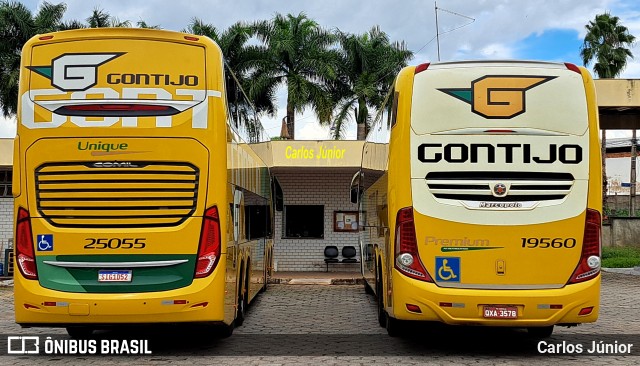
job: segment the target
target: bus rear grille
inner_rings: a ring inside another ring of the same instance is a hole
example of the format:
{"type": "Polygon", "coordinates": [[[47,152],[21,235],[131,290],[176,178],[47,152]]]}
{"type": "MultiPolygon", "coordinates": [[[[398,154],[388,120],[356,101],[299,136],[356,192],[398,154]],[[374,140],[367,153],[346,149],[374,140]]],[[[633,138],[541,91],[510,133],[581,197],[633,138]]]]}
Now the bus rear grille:
{"type": "Polygon", "coordinates": [[[51,224],[58,227],[104,228],[177,226],[193,214],[196,208],[198,191],[199,171],[193,164],[185,163],[135,161],[137,162],[86,162],[46,163],[38,167],[35,172],[36,203],[39,214],[51,224]]]}
{"type": "Polygon", "coordinates": [[[425,178],[430,191],[436,198],[466,201],[505,202],[540,201],[557,200],[562,199],[570,192],[574,182],[573,174],[567,173],[543,172],[429,172],[425,178]],[[499,184],[505,185],[506,193],[498,194],[494,192],[499,184]]]}

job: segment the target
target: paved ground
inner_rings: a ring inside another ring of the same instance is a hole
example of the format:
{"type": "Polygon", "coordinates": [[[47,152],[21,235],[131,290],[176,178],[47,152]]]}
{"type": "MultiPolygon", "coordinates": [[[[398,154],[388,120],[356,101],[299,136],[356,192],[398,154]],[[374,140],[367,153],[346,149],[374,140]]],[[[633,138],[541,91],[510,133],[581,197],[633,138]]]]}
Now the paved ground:
{"type": "MultiPolygon", "coordinates": [[[[635,352],[637,356],[553,355],[540,355],[537,350],[538,342],[527,337],[525,332],[499,329],[431,326],[410,329],[408,336],[402,339],[391,338],[376,324],[374,298],[365,294],[362,286],[324,285],[273,285],[250,307],[244,325],[236,329],[232,338],[213,340],[209,337],[194,336],[193,330],[169,328],[140,331],[134,330],[100,333],[98,339],[150,339],[154,354],[145,356],[0,356],[0,364],[25,365],[45,362],[49,365],[175,364],[180,365],[236,364],[251,365],[326,364],[382,365],[447,364],[469,365],[484,364],[512,365],[517,364],[582,365],[586,364],[616,365],[640,364],[640,352],[635,352]]],[[[549,343],[558,344],[582,341],[603,340],[609,343],[634,342],[640,349],[640,277],[606,272],[603,277],[601,318],[597,323],[573,328],[558,328],[549,343]]],[[[20,329],[13,321],[12,288],[0,288],[0,327],[1,339],[11,335],[52,335],[57,339],[68,339],[62,330],[38,329],[20,329]]],[[[6,354],[6,340],[0,350],[0,354],[6,354]]]]}

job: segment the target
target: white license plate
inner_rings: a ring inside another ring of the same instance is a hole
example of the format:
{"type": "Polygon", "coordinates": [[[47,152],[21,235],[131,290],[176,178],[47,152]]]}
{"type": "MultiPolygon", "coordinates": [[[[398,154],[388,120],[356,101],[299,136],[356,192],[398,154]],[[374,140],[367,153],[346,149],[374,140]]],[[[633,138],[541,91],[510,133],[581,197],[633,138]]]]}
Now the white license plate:
{"type": "Polygon", "coordinates": [[[517,307],[505,306],[484,306],[483,311],[483,318],[509,319],[517,319],[517,307]]]}
{"type": "Polygon", "coordinates": [[[131,282],[132,278],[132,270],[99,270],[98,275],[98,282],[131,282]]]}

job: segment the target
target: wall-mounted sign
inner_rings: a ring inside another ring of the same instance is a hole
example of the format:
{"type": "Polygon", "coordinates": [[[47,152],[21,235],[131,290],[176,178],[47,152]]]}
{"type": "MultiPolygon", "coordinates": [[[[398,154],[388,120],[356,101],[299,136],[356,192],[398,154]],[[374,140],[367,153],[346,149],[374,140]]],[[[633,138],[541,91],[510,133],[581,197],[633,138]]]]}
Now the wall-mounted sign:
{"type": "Polygon", "coordinates": [[[334,231],[339,232],[343,232],[358,231],[359,224],[358,219],[358,211],[334,211],[334,231]]]}

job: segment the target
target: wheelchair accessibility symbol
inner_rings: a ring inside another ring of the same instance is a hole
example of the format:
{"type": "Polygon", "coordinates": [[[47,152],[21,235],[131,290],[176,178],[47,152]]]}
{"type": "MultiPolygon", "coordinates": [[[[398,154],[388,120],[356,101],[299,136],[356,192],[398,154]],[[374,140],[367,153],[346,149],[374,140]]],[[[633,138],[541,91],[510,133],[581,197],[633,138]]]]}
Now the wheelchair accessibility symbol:
{"type": "Polygon", "coordinates": [[[37,237],[37,245],[38,251],[52,251],[53,249],[53,235],[51,234],[38,234],[37,237]]]}
{"type": "Polygon", "coordinates": [[[436,281],[447,282],[460,282],[460,257],[436,257],[436,281]]]}

